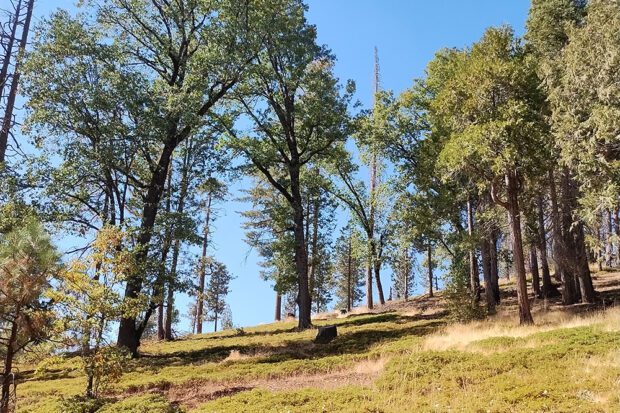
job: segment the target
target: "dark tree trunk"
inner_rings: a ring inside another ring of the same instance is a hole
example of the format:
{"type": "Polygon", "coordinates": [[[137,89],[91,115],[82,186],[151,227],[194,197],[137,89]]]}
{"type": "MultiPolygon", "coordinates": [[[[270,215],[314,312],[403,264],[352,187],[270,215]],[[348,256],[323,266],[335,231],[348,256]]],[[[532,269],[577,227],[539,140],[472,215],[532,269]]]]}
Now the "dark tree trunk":
{"type": "Polygon", "coordinates": [[[611,210],[607,210],[607,229],[606,246],[605,257],[606,265],[609,269],[613,266],[612,262],[613,256],[613,242],[612,244],[613,230],[612,215],[611,210]]]}
{"type": "MultiPolygon", "coordinates": [[[[34,4],[34,0],[28,0],[26,7],[26,14],[19,46],[18,53],[10,89],[6,104],[2,127],[0,130],[0,164],[4,162],[8,145],[8,139],[13,121],[13,112],[19,84],[20,74],[19,62],[26,50],[27,42],[34,4]]],[[[21,7],[21,0],[16,11],[16,15],[19,15],[21,7]]],[[[10,60],[10,51],[7,55],[10,60]]]]}
{"type": "Polygon", "coordinates": [[[494,289],[493,280],[493,276],[491,268],[491,241],[487,238],[483,238],[481,246],[481,255],[483,274],[485,285],[485,296],[487,305],[487,309],[489,313],[493,313],[495,309],[496,303],[495,293],[494,289]]]}
{"type": "MultiPolygon", "coordinates": [[[[144,200],[140,232],[136,243],[137,249],[135,260],[139,268],[136,272],[128,276],[125,289],[125,299],[132,300],[138,298],[143,286],[143,271],[142,267],[146,265],[148,254],[148,249],[151,239],[159,204],[163,194],[168,170],[173,152],[176,145],[169,144],[164,147],[157,167],[154,172],[144,200]]],[[[117,345],[128,350],[134,357],[138,357],[138,349],[143,328],[136,324],[136,316],[123,316],[120,321],[117,341],[117,345]]],[[[142,325],[146,325],[151,312],[147,311],[142,325]]]]}
{"type": "Polygon", "coordinates": [[[537,200],[538,235],[538,242],[542,272],[542,291],[541,289],[542,298],[548,298],[557,296],[560,294],[556,287],[552,283],[548,262],[545,224],[544,219],[544,206],[542,194],[539,194],[537,200]]]}
{"type": "MultiPolygon", "coordinates": [[[[13,361],[15,353],[15,345],[17,340],[18,328],[17,321],[14,320],[11,324],[11,332],[6,343],[6,351],[4,359],[4,368],[2,378],[2,391],[0,401],[0,413],[9,413],[10,409],[10,392],[11,384],[14,382],[12,369],[13,367],[13,361]]],[[[19,317],[19,312],[17,312],[16,319],[19,317]]]]}
{"type": "Polygon", "coordinates": [[[576,243],[578,247],[577,256],[580,266],[578,273],[578,277],[581,299],[582,303],[594,303],[596,298],[586,253],[584,229],[583,223],[579,222],[576,226],[575,230],[576,232],[576,243]]]}
{"type": "Polygon", "coordinates": [[[571,175],[569,170],[565,168],[562,177],[562,200],[563,202],[562,215],[565,245],[567,246],[567,255],[566,257],[568,270],[574,283],[575,301],[579,300],[584,303],[593,303],[595,299],[595,295],[592,283],[587,256],[583,223],[580,219],[575,221],[574,212],[577,208],[578,191],[577,184],[571,175]]]}
{"type": "Polygon", "coordinates": [[[294,214],[293,220],[294,226],[295,256],[295,263],[298,285],[298,291],[297,302],[299,310],[298,325],[298,329],[306,329],[312,327],[311,318],[311,300],[309,288],[308,271],[308,259],[306,251],[306,241],[304,232],[304,219],[303,202],[300,187],[300,173],[299,166],[292,166],[289,168],[291,191],[291,202],[294,214]]]}
{"type": "Polygon", "coordinates": [[[491,233],[489,248],[490,267],[491,277],[491,281],[495,300],[496,304],[500,303],[499,275],[499,267],[497,250],[498,234],[497,236],[498,230],[493,229],[491,233]]]}
{"type": "Polygon", "coordinates": [[[553,249],[555,265],[556,279],[559,277],[562,283],[562,300],[564,305],[572,304],[576,302],[576,295],[573,275],[568,272],[567,264],[565,239],[562,232],[562,218],[560,214],[554,175],[552,170],[549,173],[550,197],[552,210],[551,212],[553,227],[553,249]]]}
{"type": "MultiPolygon", "coordinates": [[[[614,225],[615,229],[615,233],[618,241],[619,239],[620,241],[620,208],[616,208],[615,213],[614,225]]],[[[618,246],[616,253],[616,264],[619,268],[620,266],[620,242],[619,240],[617,244],[618,246]]]]}
{"type": "Polygon", "coordinates": [[[433,297],[434,296],[433,285],[433,275],[432,254],[432,246],[430,242],[429,242],[427,246],[427,260],[428,278],[428,282],[429,286],[428,293],[429,297],[433,297]]]}
{"type": "Polygon", "coordinates": [[[533,324],[527,291],[526,276],[520,217],[520,211],[518,199],[518,176],[516,171],[510,170],[505,175],[505,180],[507,196],[505,207],[507,207],[510,220],[511,235],[514,259],[514,265],[516,276],[517,299],[519,307],[519,312],[520,324],[533,324]]]}
{"type": "Polygon", "coordinates": [[[319,288],[316,284],[316,268],[318,261],[318,240],[319,218],[319,212],[320,204],[318,194],[313,203],[312,235],[312,255],[310,261],[309,288],[312,296],[314,293],[316,302],[317,302],[316,311],[318,313],[320,309],[319,298],[319,288]]]}
{"type": "Polygon", "coordinates": [[[373,240],[369,238],[368,247],[368,252],[366,272],[366,288],[367,306],[368,310],[373,309],[373,272],[372,274],[373,268],[374,244],[373,240]]]}
{"type": "Polygon", "coordinates": [[[540,275],[539,272],[538,259],[536,251],[536,246],[533,242],[529,247],[530,259],[530,271],[532,275],[532,287],[533,293],[535,297],[541,297],[540,275]]]}
{"type": "Polygon", "coordinates": [[[380,276],[381,264],[381,260],[380,256],[377,256],[374,261],[373,263],[375,280],[377,286],[379,301],[381,305],[384,305],[385,303],[384,295],[380,276]]]}
{"type": "MultiPolygon", "coordinates": [[[[469,252],[469,263],[470,285],[470,289],[475,302],[478,303],[480,299],[480,282],[479,277],[477,260],[475,248],[472,247],[469,252]]],[[[467,221],[468,233],[471,238],[473,238],[474,230],[474,214],[472,202],[471,198],[468,198],[467,205],[467,221]]]]}
{"type": "Polygon", "coordinates": [[[350,312],[353,306],[354,302],[352,287],[353,280],[352,251],[352,231],[349,235],[348,243],[347,256],[347,312],[350,312]]]}
{"type": "Polygon", "coordinates": [[[280,293],[276,291],[275,313],[275,321],[281,321],[282,307],[282,297],[280,293]]]}

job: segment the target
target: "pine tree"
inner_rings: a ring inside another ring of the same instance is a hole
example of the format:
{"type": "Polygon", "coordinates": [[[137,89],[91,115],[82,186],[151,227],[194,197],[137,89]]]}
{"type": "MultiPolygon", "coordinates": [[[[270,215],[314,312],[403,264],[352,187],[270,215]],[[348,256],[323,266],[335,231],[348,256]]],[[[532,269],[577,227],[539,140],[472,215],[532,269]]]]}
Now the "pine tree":
{"type": "Polygon", "coordinates": [[[355,222],[349,222],[346,226],[341,229],[340,234],[336,241],[334,249],[334,276],[336,283],[335,295],[337,300],[335,304],[337,308],[349,311],[361,302],[363,295],[364,278],[363,259],[364,255],[361,250],[362,244],[363,246],[361,235],[355,228],[355,222]]]}
{"type": "Polygon", "coordinates": [[[221,319],[222,314],[225,309],[226,303],[225,299],[229,291],[230,282],[234,277],[230,274],[225,265],[208,256],[205,265],[208,277],[208,281],[205,290],[204,298],[208,317],[207,320],[214,322],[214,331],[217,331],[218,323],[218,319],[221,319]]]}

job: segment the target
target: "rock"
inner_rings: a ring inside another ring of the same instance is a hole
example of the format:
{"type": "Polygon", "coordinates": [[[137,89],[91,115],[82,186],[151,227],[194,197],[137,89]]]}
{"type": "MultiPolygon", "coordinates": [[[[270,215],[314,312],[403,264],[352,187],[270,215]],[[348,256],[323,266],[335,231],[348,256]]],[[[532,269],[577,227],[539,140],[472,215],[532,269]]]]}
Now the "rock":
{"type": "Polygon", "coordinates": [[[319,328],[317,335],[314,342],[318,344],[326,344],[330,342],[337,337],[337,328],[333,324],[329,326],[323,326],[319,328]]]}

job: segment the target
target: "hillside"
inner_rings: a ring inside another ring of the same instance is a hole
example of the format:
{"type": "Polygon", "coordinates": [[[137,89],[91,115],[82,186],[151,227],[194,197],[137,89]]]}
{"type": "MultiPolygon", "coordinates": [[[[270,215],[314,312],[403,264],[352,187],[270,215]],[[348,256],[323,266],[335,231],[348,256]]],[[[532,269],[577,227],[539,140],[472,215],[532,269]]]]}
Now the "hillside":
{"type": "MultiPolygon", "coordinates": [[[[535,411],[573,412],[618,411],[620,406],[620,309],[578,306],[563,308],[552,302],[534,301],[535,327],[517,327],[512,300],[512,283],[501,286],[505,303],[498,314],[485,321],[462,324],[449,323],[442,299],[414,298],[410,302],[389,304],[382,312],[355,315],[329,320],[315,320],[315,325],[337,324],[339,337],[327,345],[312,344],[316,330],[295,332],[293,322],[282,322],[251,328],[188,337],[169,343],[150,342],[143,346],[143,358],[126,364],[123,376],[108,390],[108,401],[98,412],[362,412],[447,411],[530,412],[535,411]]],[[[70,358],[37,373],[25,371],[23,380],[18,386],[18,412],[51,412],[58,411],[60,400],[82,392],[84,380],[78,367],[70,358]]],[[[594,279],[603,302],[613,302],[620,288],[620,273],[597,273],[594,279]]]]}

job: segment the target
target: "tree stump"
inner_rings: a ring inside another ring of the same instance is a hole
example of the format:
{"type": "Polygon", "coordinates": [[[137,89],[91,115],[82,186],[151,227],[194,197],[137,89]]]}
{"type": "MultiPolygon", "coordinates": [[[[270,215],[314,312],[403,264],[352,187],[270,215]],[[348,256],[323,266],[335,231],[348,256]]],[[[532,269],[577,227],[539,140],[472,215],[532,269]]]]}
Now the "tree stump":
{"type": "Polygon", "coordinates": [[[318,344],[326,344],[330,342],[337,337],[337,329],[335,325],[331,325],[329,326],[323,326],[319,328],[317,335],[314,342],[318,344]]]}

